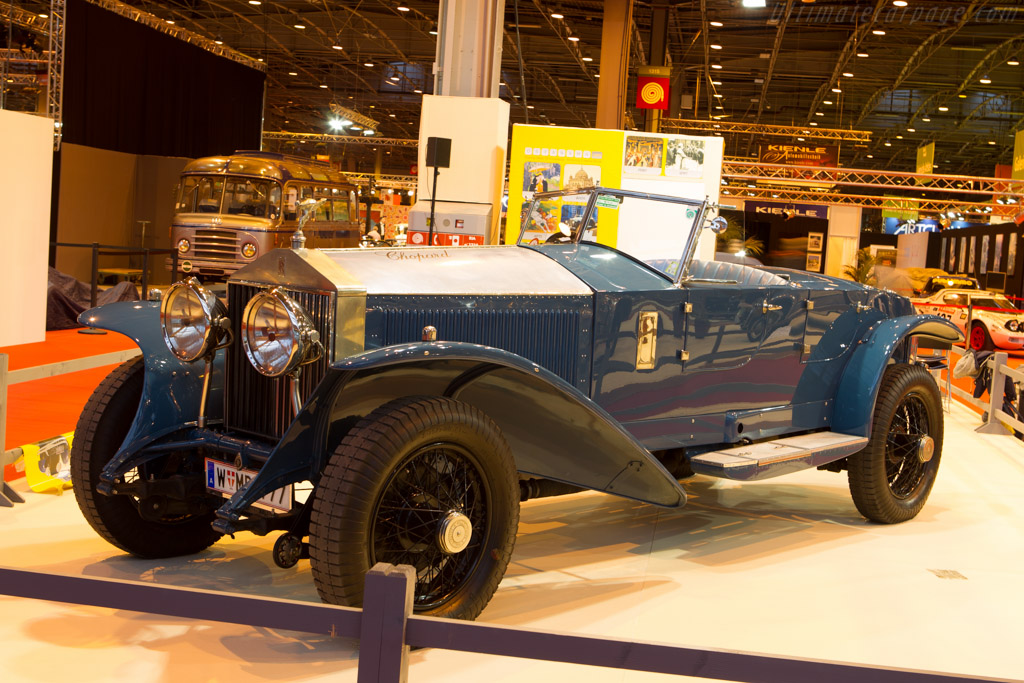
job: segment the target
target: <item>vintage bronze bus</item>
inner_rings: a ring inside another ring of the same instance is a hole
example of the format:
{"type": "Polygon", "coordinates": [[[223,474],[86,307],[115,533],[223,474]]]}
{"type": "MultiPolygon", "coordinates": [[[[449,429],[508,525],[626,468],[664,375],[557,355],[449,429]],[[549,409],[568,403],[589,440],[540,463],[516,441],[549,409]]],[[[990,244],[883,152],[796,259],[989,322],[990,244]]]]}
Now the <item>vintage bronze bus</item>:
{"type": "Polygon", "coordinates": [[[355,187],[343,174],[326,165],[297,157],[257,151],[239,151],[232,155],[200,158],[190,162],[184,169],[177,189],[171,238],[178,251],[179,272],[194,275],[203,280],[222,279],[274,248],[289,246],[289,240],[298,223],[300,202],[309,199],[324,199],[304,228],[307,248],[358,247],[361,234],[355,187]]]}

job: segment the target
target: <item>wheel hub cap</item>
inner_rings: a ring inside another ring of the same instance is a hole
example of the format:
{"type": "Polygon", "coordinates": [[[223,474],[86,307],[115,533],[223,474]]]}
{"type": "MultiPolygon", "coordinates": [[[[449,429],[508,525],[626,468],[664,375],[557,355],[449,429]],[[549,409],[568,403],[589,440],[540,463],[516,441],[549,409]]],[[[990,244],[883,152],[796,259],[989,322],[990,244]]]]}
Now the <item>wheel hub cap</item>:
{"type": "Polygon", "coordinates": [[[440,522],[438,530],[438,542],[442,551],[449,554],[453,554],[461,552],[469,545],[472,534],[472,526],[468,517],[456,511],[449,511],[440,522]]]}
{"type": "Polygon", "coordinates": [[[918,440],[916,451],[917,456],[920,462],[925,463],[930,461],[933,456],[935,446],[933,438],[927,435],[923,435],[918,440]]]}

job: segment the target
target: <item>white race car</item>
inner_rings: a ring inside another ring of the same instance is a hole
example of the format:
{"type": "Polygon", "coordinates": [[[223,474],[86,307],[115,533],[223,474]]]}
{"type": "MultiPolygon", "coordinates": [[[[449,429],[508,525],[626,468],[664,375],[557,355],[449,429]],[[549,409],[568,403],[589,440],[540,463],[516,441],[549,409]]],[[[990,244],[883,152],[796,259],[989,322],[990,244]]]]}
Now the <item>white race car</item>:
{"type": "Polygon", "coordinates": [[[956,324],[965,335],[970,348],[977,350],[997,348],[1011,350],[1024,349],[1024,311],[1019,309],[1005,296],[983,290],[946,288],[926,297],[910,299],[919,312],[941,316],[956,324]],[[971,307],[969,321],[968,303],[971,307]]]}

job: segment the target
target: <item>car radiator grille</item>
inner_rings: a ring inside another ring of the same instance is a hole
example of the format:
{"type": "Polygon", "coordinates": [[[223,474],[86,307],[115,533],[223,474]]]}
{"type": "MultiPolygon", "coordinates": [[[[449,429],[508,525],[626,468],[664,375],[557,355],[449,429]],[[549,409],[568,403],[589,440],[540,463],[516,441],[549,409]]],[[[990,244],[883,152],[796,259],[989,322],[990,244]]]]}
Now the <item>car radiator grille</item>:
{"type": "MultiPolygon", "coordinates": [[[[227,351],[225,386],[225,424],[227,428],[275,440],[283,436],[293,418],[288,377],[270,378],[258,373],[248,359],[242,345],[241,318],[246,304],[257,293],[268,288],[234,283],[228,285],[228,308],[234,340],[227,351]]],[[[286,293],[308,313],[326,350],[319,360],[303,367],[300,379],[300,394],[304,399],[310,396],[312,391],[325,375],[333,354],[335,303],[336,295],[283,289],[286,293]]]]}
{"type": "Polygon", "coordinates": [[[421,340],[423,326],[432,325],[438,330],[438,340],[474,343],[500,348],[524,357],[540,365],[572,384],[576,384],[580,357],[579,347],[581,330],[585,327],[582,311],[566,307],[510,310],[465,309],[409,310],[381,307],[384,317],[383,346],[421,340]]]}
{"type": "Polygon", "coordinates": [[[235,231],[219,229],[196,229],[193,250],[195,259],[211,260],[234,261],[238,260],[238,235],[235,231]]]}

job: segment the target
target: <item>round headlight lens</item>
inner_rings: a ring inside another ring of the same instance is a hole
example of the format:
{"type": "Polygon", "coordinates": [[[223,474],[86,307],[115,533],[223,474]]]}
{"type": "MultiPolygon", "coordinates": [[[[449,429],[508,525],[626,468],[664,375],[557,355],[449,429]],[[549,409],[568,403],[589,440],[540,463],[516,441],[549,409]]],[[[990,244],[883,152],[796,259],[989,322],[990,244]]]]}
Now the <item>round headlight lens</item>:
{"type": "Polygon", "coordinates": [[[1010,320],[1005,323],[1006,328],[1012,332],[1017,332],[1019,328],[1019,323],[1015,320],[1010,320]]]}
{"type": "Polygon", "coordinates": [[[253,258],[257,253],[257,247],[255,243],[247,242],[242,246],[241,251],[242,255],[246,258],[253,258]]]}
{"type": "Polygon", "coordinates": [[[183,238],[178,241],[177,246],[178,251],[183,254],[188,252],[191,246],[189,240],[185,238],[183,238]]]}
{"type": "Polygon", "coordinates": [[[226,314],[226,309],[216,296],[201,286],[194,276],[170,286],[161,299],[160,316],[164,339],[171,352],[179,359],[186,362],[192,362],[202,357],[218,341],[215,322],[226,314]]]}
{"type": "Polygon", "coordinates": [[[285,375],[301,365],[317,359],[321,351],[318,334],[308,316],[302,308],[276,287],[257,295],[250,300],[244,311],[241,326],[243,345],[251,363],[261,374],[272,377],[285,375]]]}

